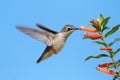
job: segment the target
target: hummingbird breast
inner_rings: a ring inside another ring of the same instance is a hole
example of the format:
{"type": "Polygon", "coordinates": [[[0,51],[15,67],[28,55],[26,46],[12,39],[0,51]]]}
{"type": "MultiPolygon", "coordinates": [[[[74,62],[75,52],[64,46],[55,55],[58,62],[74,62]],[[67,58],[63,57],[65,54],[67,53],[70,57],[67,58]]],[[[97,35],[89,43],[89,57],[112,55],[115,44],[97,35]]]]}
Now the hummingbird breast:
{"type": "Polygon", "coordinates": [[[56,34],[53,40],[53,45],[52,45],[55,52],[56,53],[58,53],[63,47],[66,41],[66,40],[65,36],[61,33],[57,33],[59,34],[56,34]]]}

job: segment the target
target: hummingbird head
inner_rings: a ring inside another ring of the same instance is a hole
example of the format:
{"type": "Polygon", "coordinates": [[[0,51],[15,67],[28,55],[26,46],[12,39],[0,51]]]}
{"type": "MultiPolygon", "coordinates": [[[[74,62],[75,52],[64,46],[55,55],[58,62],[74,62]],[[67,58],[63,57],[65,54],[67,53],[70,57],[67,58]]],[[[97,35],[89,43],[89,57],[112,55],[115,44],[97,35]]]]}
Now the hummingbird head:
{"type": "Polygon", "coordinates": [[[73,32],[76,30],[80,30],[72,25],[68,25],[70,24],[66,25],[65,25],[61,31],[63,33],[65,33],[63,34],[67,37],[73,32]]]}
{"type": "Polygon", "coordinates": [[[80,30],[72,25],[68,25],[70,24],[66,25],[65,25],[62,30],[61,32],[72,32],[76,30],[80,30]]]}

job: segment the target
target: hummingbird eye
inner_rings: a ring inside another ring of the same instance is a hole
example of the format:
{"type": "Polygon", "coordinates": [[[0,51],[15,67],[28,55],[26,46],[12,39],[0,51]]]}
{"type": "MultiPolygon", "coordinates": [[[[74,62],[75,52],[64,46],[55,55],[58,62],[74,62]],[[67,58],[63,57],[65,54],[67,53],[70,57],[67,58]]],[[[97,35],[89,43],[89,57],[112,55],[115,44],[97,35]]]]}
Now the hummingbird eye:
{"type": "Polygon", "coordinates": [[[67,31],[73,30],[70,28],[66,28],[67,31]]]}

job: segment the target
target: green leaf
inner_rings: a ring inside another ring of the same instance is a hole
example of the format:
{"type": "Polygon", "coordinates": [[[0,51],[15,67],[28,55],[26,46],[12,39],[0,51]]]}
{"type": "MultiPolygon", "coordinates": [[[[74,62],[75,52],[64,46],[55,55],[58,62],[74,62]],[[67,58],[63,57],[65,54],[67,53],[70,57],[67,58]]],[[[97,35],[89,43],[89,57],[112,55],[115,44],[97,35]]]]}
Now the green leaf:
{"type": "Polygon", "coordinates": [[[119,51],[120,53],[120,48],[118,48],[113,54],[116,55],[119,51]]]}
{"type": "Polygon", "coordinates": [[[99,31],[101,31],[101,28],[92,24],[91,25],[99,31]]]}
{"type": "Polygon", "coordinates": [[[113,42],[109,43],[108,46],[111,46],[116,42],[120,41],[120,38],[115,38],[113,42]]]}
{"type": "Polygon", "coordinates": [[[107,37],[111,35],[117,31],[120,27],[120,24],[119,24],[115,26],[109,31],[105,34],[105,37],[107,37]]]}
{"type": "Polygon", "coordinates": [[[95,43],[100,44],[106,47],[107,47],[106,43],[98,41],[95,41],[95,43]]]}
{"type": "Polygon", "coordinates": [[[101,23],[101,27],[103,30],[103,26],[104,28],[108,22],[110,18],[111,17],[108,17],[104,19],[101,23]]]}
{"type": "Polygon", "coordinates": [[[109,29],[106,25],[104,28],[103,26],[102,32],[105,30],[109,29]]]}
{"type": "Polygon", "coordinates": [[[100,24],[104,19],[103,15],[101,13],[99,18],[97,18],[97,20],[100,24]]]}
{"type": "Polygon", "coordinates": [[[93,56],[89,56],[84,60],[86,61],[92,58],[98,59],[104,57],[109,57],[109,55],[105,54],[99,54],[101,55],[93,56]]]}

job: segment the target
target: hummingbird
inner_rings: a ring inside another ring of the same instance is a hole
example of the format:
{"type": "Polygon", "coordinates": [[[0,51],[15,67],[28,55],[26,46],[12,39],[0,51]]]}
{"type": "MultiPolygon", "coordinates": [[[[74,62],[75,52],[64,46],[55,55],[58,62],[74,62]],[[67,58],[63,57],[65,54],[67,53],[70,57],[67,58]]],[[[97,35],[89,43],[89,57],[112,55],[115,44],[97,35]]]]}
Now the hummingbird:
{"type": "Polygon", "coordinates": [[[64,43],[65,45],[67,39],[71,34],[73,32],[76,30],[80,30],[78,28],[74,27],[75,26],[69,24],[64,26],[62,30],[59,32],[53,30],[48,28],[48,27],[42,25],[38,23],[35,25],[39,28],[41,28],[39,30],[31,28],[24,26],[16,26],[17,29],[26,34],[39,41],[44,42],[47,46],[45,50],[44,50],[42,54],[36,62],[37,63],[39,63],[44,60],[48,58],[54,54],[56,54],[61,51],[61,50],[64,46],[64,43]]]}

